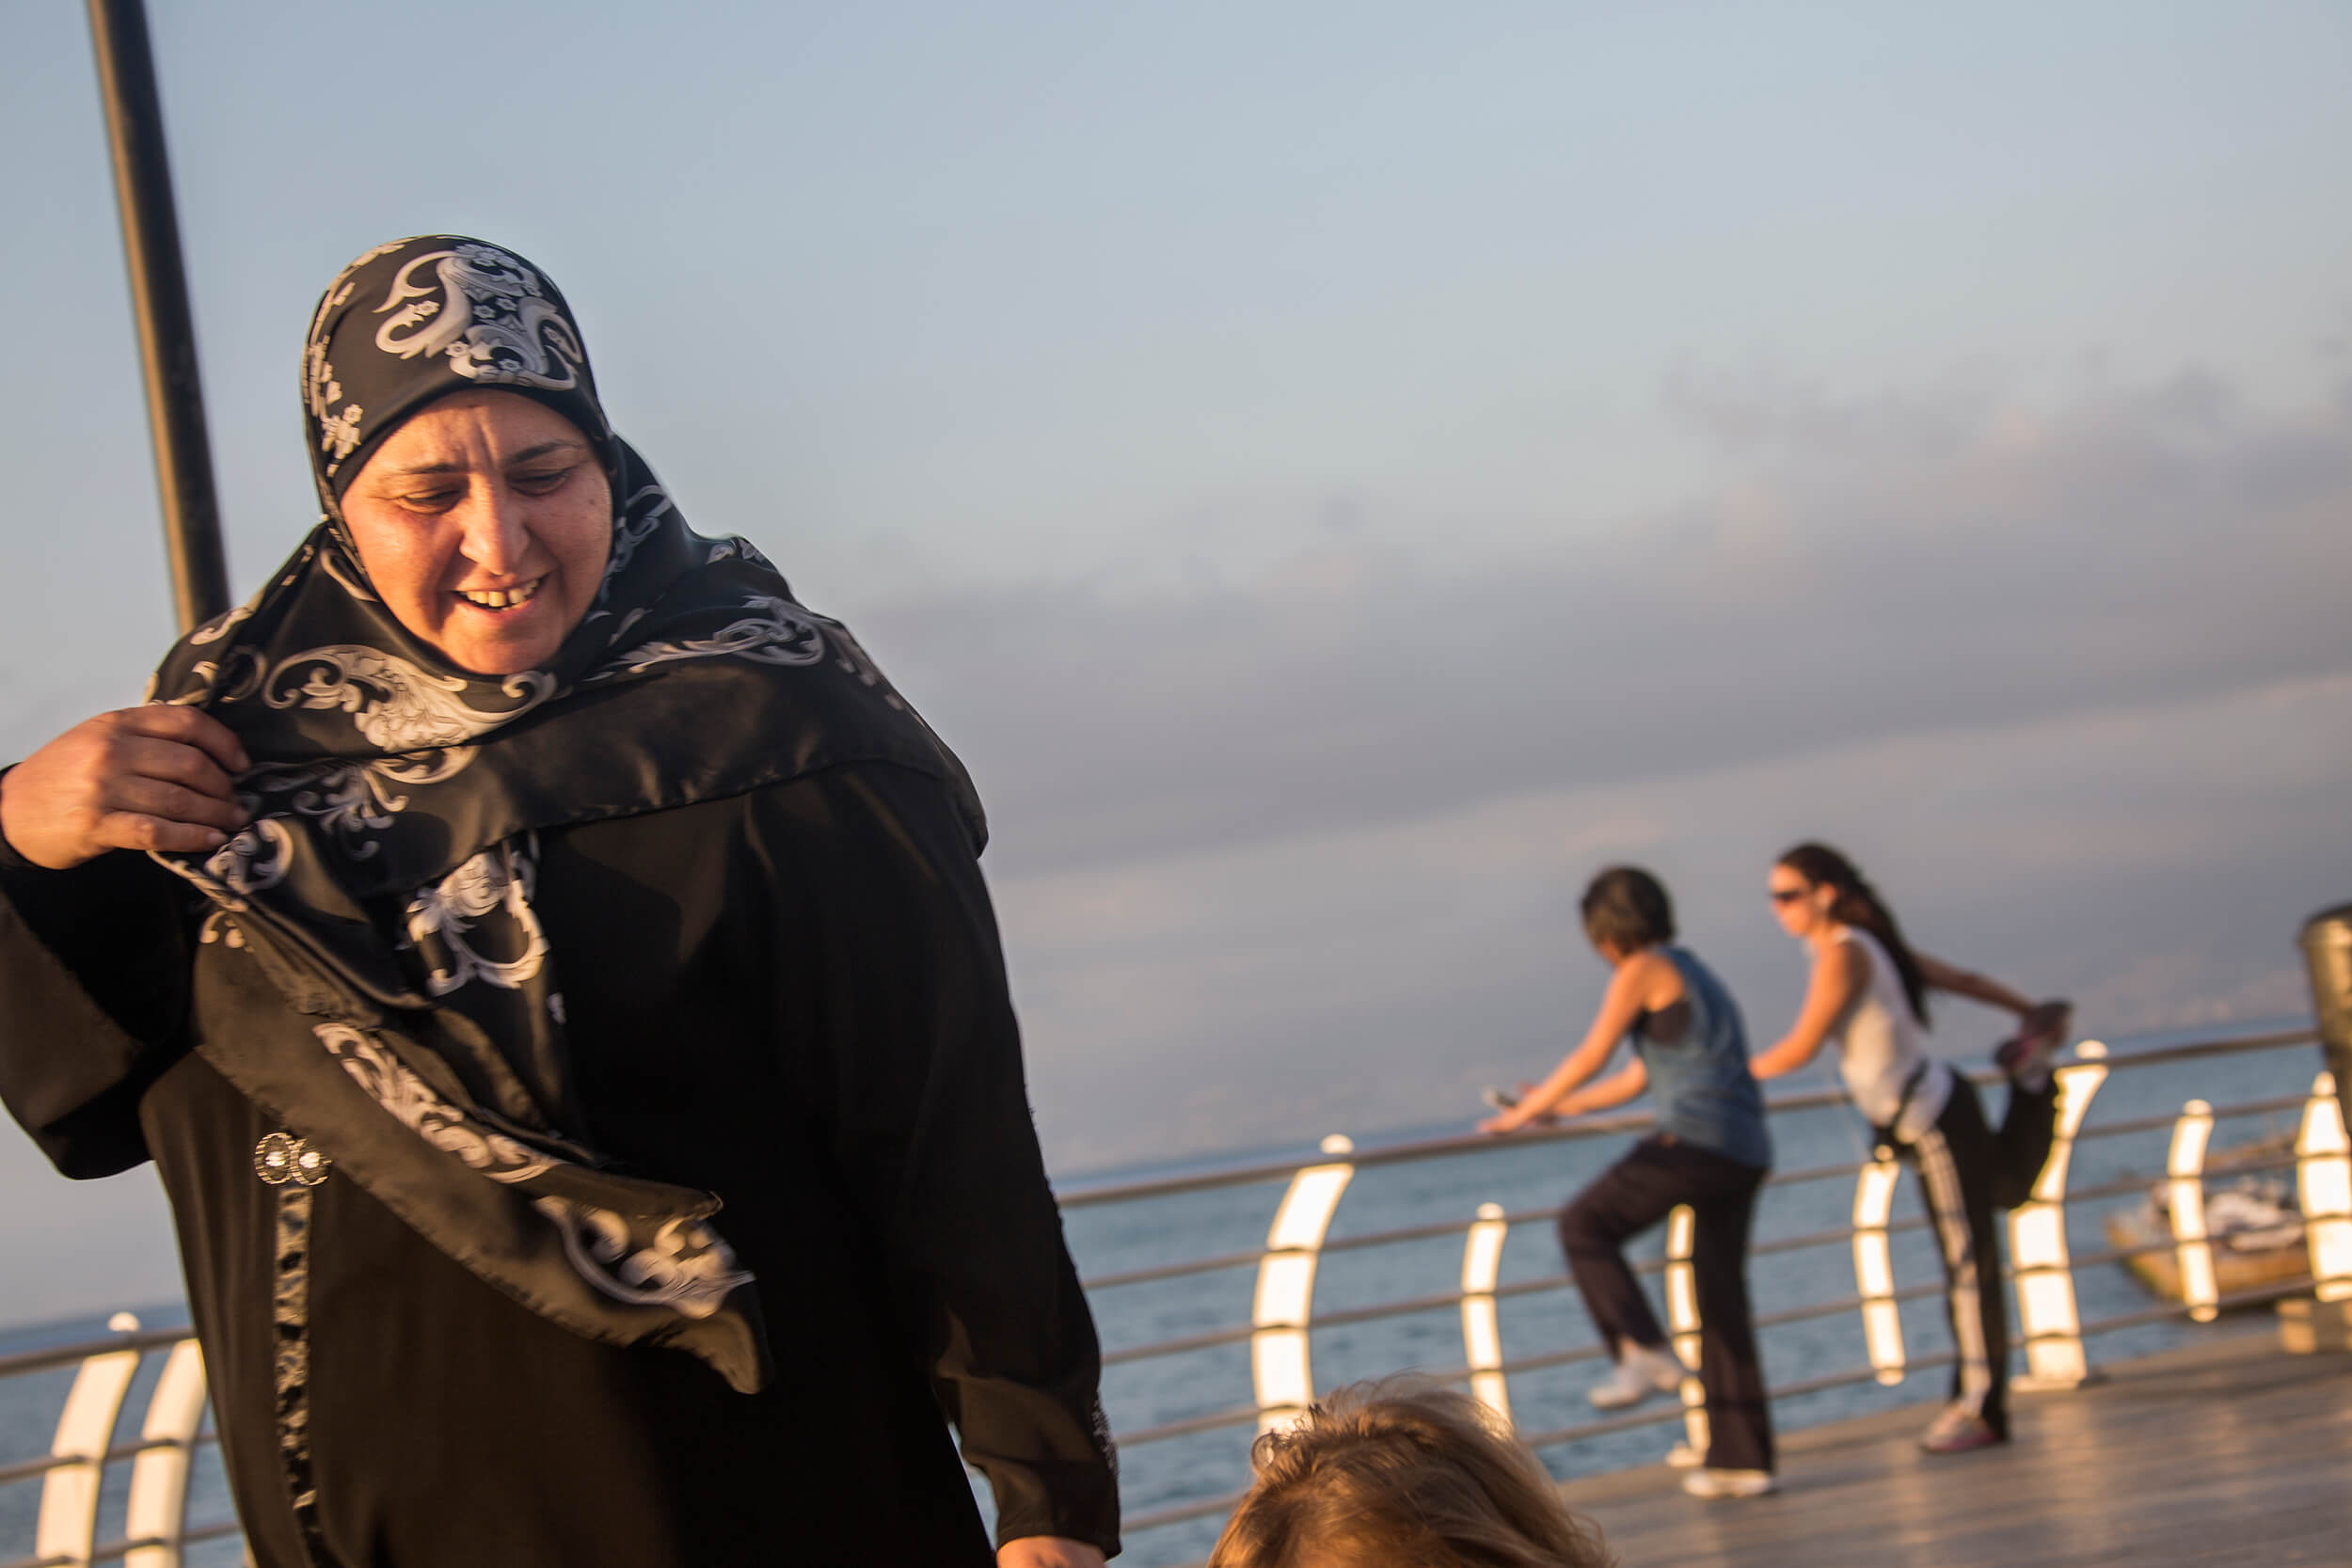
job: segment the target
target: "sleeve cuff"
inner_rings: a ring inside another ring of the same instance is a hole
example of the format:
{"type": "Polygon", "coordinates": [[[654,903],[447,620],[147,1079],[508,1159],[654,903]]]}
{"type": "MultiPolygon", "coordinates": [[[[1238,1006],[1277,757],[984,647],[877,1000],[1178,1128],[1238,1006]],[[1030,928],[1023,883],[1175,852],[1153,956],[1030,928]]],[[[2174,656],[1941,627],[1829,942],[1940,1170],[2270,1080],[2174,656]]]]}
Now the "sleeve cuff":
{"type": "MultiPolygon", "coordinates": [[[[4,830],[0,830],[0,870],[35,870],[41,869],[25,858],[8,841],[4,830]]],[[[14,764],[6,768],[0,768],[0,787],[4,787],[7,775],[13,770],[14,764]]]]}

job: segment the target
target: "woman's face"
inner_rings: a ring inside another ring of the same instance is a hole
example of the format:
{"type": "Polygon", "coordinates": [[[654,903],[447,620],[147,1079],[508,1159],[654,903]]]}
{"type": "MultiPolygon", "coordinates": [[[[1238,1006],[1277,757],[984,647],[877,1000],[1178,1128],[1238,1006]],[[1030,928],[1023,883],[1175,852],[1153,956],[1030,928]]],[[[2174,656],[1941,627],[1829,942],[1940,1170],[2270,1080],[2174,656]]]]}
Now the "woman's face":
{"type": "Polygon", "coordinates": [[[1816,934],[1833,923],[1830,910],[1836,899],[1834,888],[1811,882],[1788,865],[1774,864],[1768,875],[1768,892],[1776,919],[1790,936],[1803,939],[1816,934]]]}
{"type": "Polygon", "coordinates": [[[575,424],[541,403],[513,392],[487,389],[453,394],[422,407],[382,442],[342,499],[344,518],[369,578],[402,625],[462,669],[485,675],[510,674],[543,667],[586,613],[600,586],[611,546],[611,488],[592,448],[575,424]]]}

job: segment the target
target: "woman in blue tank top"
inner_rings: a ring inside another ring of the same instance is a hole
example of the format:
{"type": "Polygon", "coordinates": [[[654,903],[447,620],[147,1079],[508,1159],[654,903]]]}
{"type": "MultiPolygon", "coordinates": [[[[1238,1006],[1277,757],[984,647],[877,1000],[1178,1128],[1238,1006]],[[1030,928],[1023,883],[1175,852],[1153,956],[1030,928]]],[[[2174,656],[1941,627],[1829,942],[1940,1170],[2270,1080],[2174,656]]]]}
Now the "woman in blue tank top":
{"type": "Polygon", "coordinates": [[[1614,1363],[1613,1373],[1588,1395],[1600,1409],[1619,1409],[1678,1387],[1684,1372],[1621,1250],[1626,1241],[1687,1203],[1695,1212],[1692,1261],[1701,1328],[1700,1377],[1708,1418],[1709,1449],[1683,1486],[1702,1497],[1755,1496],[1774,1490],[1772,1436],[1744,1276],[1755,1198],[1771,1163],[1771,1147],[1738,1007],[1712,972],[1677,945],[1669,895],[1655,878],[1636,867],[1613,867],[1599,874],[1584,893],[1581,909],[1586,936],[1615,973],[1584,1040],[1518,1102],[1479,1125],[1482,1131],[1504,1134],[1537,1121],[1613,1108],[1650,1088],[1657,1105],[1657,1128],[1579,1195],[1560,1215],[1559,1233],[1568,1265],[1614,1363]],[[1620,1040],[1630,1037],[1635,1059],[1620,1072],[1595,1084],[1620,1040]]]}

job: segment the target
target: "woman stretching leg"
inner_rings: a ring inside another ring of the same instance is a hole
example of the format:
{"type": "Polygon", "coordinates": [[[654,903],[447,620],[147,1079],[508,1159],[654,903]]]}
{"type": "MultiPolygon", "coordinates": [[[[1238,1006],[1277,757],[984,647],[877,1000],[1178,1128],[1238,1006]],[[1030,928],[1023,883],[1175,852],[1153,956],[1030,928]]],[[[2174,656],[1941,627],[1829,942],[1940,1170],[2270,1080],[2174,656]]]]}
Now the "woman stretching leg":
{"type": "Polygon", "coordinates": [[[1929,1452],[1957,1452],[2006,1440],[2007,1325],[1995,1214],[2025,1200],[2050,1152],[2057,1102],[2049,1060],[2065,1034],[2071,1009],[2065,1001],[2034,1003],[1992,980],[1950,966],[1909,947],[1887,907],[1844,855],[1825,846],[1806,843],[1784,854],[1770,873],[1770,895],[1781,925],[1813,951],[1811,977],[1800,1016],[1787,1036],[1751,1064],[1756,1079],[1771,1079],[1804,1067],[1831,1039],[1838,1044],[1840,1074],[1859,1111],[1919,1175],[1947,1277],[1947,1311],[1957,1354],[1951,1399],[1919,1441],[1929,1452]],[[2010,1079],[2010,1100],[1999,1131],[1989,1128],[1974,1086],[1922,1046],[1930,989],[1962,995],[2017,1013],[2021,1029],[1998,1055],[2010,1079]]]}
{"type": "Polygon", "coordinates": [[[1623,1243],[1686,1203],[1694,1211],[1693,1265],[1701,1327],[1701,1366],[1710,1441],[1703,1466],[1684,1478],[1685,1490],[1703,1497],[1754,1496],[1773,1490],[1773,1451],[1768,1403],[1753,1332],[1744,1272],[1754,1200],[1771,1162],[1771,1148],[1737,1006],[1713,973],[1677,945],[1667,893],[1647,872],[1620,866],[1600,873],[1583,895],[1582,915],[1588,939],[1615,973],[1584,1041],[1514,1107],[1479,1124],[1485,1132],[1511,1132],[1537,1119],[1613,1108],[1651,1087],[1658,1104],[1657,1129],[1587,1187],[1561,1214],[1560,1235],[1571,1272],[1616,1366],[1589,1397],[1600,1408],[1620,1408],[1678,1386],[1683,1372],[1621,1250],[1623,1243]],[[1636,1055],[1630,1066],[1602,1083],[1582,1088],[1629,1036],[1636,1055]]]}

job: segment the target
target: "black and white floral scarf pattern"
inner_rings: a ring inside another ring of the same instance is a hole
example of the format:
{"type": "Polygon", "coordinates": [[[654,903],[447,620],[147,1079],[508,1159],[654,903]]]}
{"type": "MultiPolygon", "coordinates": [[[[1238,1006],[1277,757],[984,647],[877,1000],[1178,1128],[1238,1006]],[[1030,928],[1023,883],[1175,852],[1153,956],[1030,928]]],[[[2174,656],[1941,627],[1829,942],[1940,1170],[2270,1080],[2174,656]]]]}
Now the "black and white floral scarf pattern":
{"type": "Polygon", "coordinates": [[[740,1389],[761,1386],[769,1368],[753,1284],[712,1223],[717,1196],[619,1173],[579,1135],[558,963],[532,907],[541,831],[719,799],[843,763],[886,760],[942,778],[964,803],[976,847],[985,831],[962,768],[890,687],[844,626],[804,610],[752,545],[692,533],[643,461],[606,423],[580,332],[559,291],[530,262],[479,240],[431,235],[375,248],[348,266],[323,296],[306,348],[302,384],[324,520],[255,599],[188,635],[158,669],[153,700],[201,706],[238,734],[255,765],[237,784],[254,821],[211,855],[159,855],[210,900],[198,956],[198,992],[251,1025],[199,1043],[224,1075],[446,1253],[545,1317],[606,1342],[671,1344],[699,1355],[740,1389]],[[596,604],[544,670],[489,678],[458,669],[403,627],[374,594],[340,518],[340,496],[379,440],[434,397],[485,386],[532,395],[573,420],[603,457],[616,501],[610,562],[596,604]]]}

